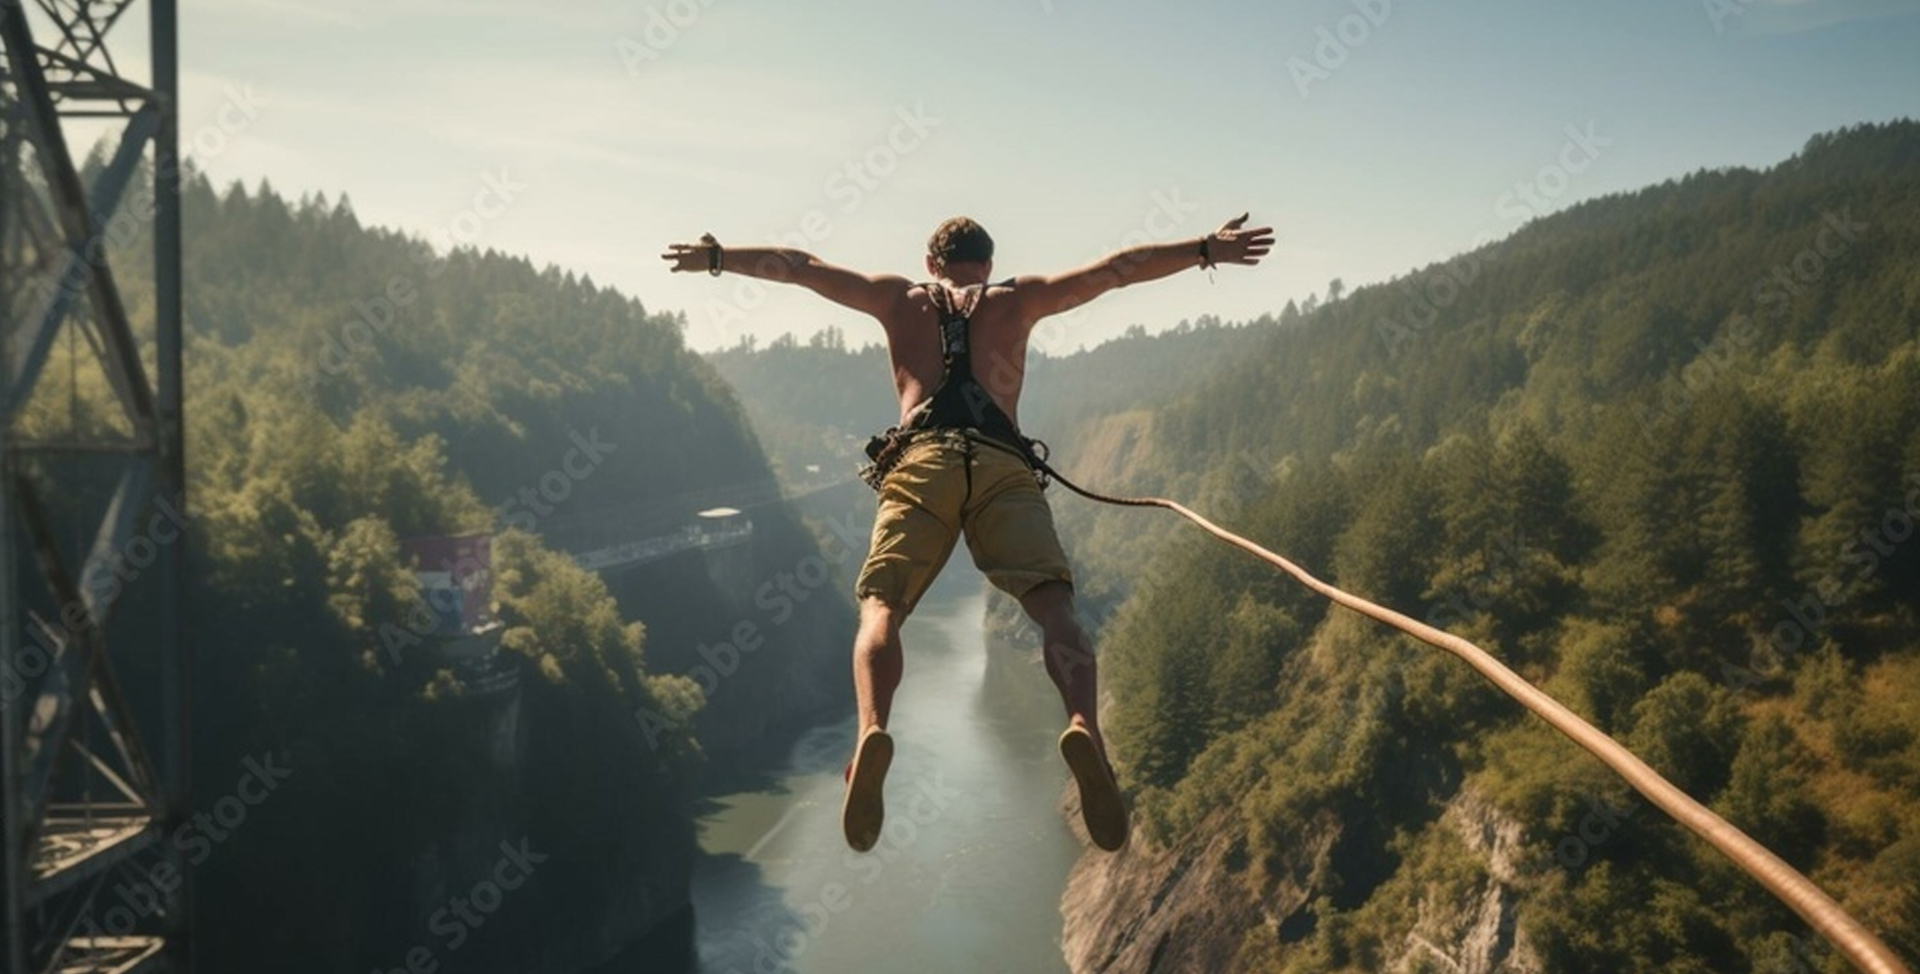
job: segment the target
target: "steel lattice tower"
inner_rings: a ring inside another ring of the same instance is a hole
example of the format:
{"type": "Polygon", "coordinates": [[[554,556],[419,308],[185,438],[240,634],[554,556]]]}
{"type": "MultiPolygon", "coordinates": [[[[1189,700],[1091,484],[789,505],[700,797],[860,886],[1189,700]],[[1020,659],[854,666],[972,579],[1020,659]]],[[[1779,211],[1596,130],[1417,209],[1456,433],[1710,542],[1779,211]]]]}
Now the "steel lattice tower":
{"type": "Polygon", "coordinates": [[[8,974],[191,969],[191,875],[172,841],[187,804],[188,656],[182,636],[185,505],[182,453],[181,288],[176,17],[175,0],[147,0],[147,79],[130,78],[118,62],[139,62],[141,40],[114,44],[131,31],[134,0],[0,0],[0,411],[0,725],[4,906],[0,945],[8,974]],[[103,155],[77,168],[67,132],[75,124],[109,131],[103,155]],[[130,304],[115,277],[115,262],[140,284],[130,304]],[[115,671],[132,672],[125,694],[115,671]]]}

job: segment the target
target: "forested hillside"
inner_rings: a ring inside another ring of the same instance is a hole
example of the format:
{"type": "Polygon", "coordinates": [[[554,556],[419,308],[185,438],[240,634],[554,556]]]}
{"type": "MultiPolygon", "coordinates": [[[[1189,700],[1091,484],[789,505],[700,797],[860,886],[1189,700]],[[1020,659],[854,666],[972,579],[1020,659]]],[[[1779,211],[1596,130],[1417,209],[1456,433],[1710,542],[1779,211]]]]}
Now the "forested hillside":
{"type": "MultiPolygon", "coordinates": [[[[1056,461],[1094,487],[1179,496],[1340,584],[1481,642],[1811,875],[1916,960],[1920,953],[1920,547],[1912,540],[1920,493],[1920,125],[1904,122],[1819,136],[1774,169],[1707,171],[1565,209],[1487,247],[1276,320],[1140,335],[1031,366],[1023,425],[1052,441],[1056,461]]],[[[1115,753],[1143,829],[1129,854],[1084,860],[1066,899],[1068,960],[1083,970],[1843,971],[1790,912],[1453,659],[1340,613],[1283,579],[1160,514],[1102,509],[1053,491],[1088,613],[1100,625],[1115,753]]],[[[827,336],[715,356],[757,420],[790,404],[783,421],[843,438],[889,421],[882,353],[827,336]]]]}
{"type": "Polygon", "coordinates": [[[750,337],[729,348],[705,356],[735,391],[782,479],[795,487],[847,479],[866,460],[862,452],[867,438],[890,425],[896,417],[886,356],[877,323],[863,321],[851,324],[858,344],[850,349],[844,330],[831,326],[802,343],[789,333],[763,347],[750,337]]]}
{"type": "MultiPolygon", "coordinates": [[[[418,946],[461,970],[572,971],[603,960],[673,917],[686,937],[687,876],[693,854],[692,783],[713,740],[731,746],[843,699],[846,598],[814,598],[768,639],[765,655],[717,686],[689,676],[703,641],[718,641],[745,617],[750,594],[701,579],[676,583],[673,613],[624,612],[604,582],[559,549],[614,532],[682,524],[701,506],[734,502],[749,509],[754,529],[748,561],[766,572],[818,555],[814,538],[780,500],[768,465],[725,383],[681,342],[679,321],[575,276],[494,252],[438,252],[418,239],[362,226],[348,206],[190,180],[185,188],[191,637],[197,661],[194,737],[196,808],[228,796],[247,760],[278,762],[288,777],[198,868],[201,966],[227,970],[269,955],[286,970],[394,969],[418,946]],[[438,665],[419,620],[422,587],[400,546],[409,537],[494,532],[492,594],[506,628],[499,645],[519,690],[477,698],[473,681],[438,665]],[[535,863],[525,886],[481,924],[449,932],[447,908],[495,870],[508,849],[535,863]]],[[[53,367],[22,426],[46,434],[101,421],[104,390],[84,373],[53,367]]],[[[152,282],[123,274],[138,319],[152,282]]]]}
{"type": "MultiPolygon", "coordinates": [[[[1183,495],[1337,583],[1481,642],[1813,877],[1914,959],[1920,950],[1920,545],[1920,125],[1905,122],[1817,136],[1794,158],[1768,171],[1714,170],[1570,208],[1483,249],[1321,307],[1298,328],[1277,329],[1155,409],[1107,488],[1183,495]]],[[[1100,513],[1080,556],[1137,586],[1103,634],[1114,748],[1145,834],[1128,858],[1084,862],[1068,898],[1070,960],[1086,969],[1184,970],[1203,960],[1237,970],[1842,971],[1785,908],[1451,658],[1339,613],[1250,560],[1162,525],[1143,541],[1141,513],[1100,513]]]]}

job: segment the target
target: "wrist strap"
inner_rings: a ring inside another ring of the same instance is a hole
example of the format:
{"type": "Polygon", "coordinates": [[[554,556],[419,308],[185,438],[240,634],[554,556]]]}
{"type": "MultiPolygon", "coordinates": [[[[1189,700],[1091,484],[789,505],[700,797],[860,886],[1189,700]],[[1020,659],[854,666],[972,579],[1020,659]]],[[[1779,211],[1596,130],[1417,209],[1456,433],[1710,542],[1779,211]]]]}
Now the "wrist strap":
{"type": "Polygon", "coordinates": [[[702,235],[701,242],[708,247],[708,273],[712,276],[720,276],[724,265],[724,249],[713,234],[709,232],[702,235]]]}
{"type": "Polygon", "coordinates": [[[1200,240],[1198,251],[1200,266],[1210,271],[1214,268],[1215,264],[1211,257],[1210,248],[1211,234],[1203,236],[1200,240]]]}

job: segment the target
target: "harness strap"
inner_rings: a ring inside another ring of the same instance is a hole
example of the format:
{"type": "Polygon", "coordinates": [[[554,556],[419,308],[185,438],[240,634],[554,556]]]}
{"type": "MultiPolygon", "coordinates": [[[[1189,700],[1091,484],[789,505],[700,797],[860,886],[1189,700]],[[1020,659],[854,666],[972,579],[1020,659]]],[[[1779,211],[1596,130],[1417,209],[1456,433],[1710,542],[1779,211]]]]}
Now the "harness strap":
{"type": "Polygon", "coordinates": [[[950,373],[956,360],[970,357],[970,321],[988,286],[984,283],[967,287],[964,308],[955,308],[950,294],[942,283],[934,282],[926,285],[929,297],[940,315],[941,345],[944,366],[950,373]]]}
{"type": "Polygon", "coordinates": [[[869,440],[866,452],[872,462],[861,470],[861,477],[877,490],[915,435],[926,432],[951,432],[963,435],[969,444],[983,443],[1018,456],[1033,472],[1043,489],[1049,480],[1042,470],[1043,455],[1034,450],[1038,441],[1028,439],[974,376],[971,367],[969,331],[971,320],[990,284],[983,283],[967,286],[957,308],[954,297],[940,281],[923,285],[939,317],[943,373],[931,394],[911,411],[905,423],[869,440]]]}
{"type": "Polygon", "coordinates": [[[943,374],[930,395],[915,408],[907,423],[910,428],[975,428],[989,435],[1012,441],[1021,439],[1017,427],[980,383],[972,371],[969,338],[971,318],[989,285],[984,283],[969,286],[964,293],[964,306],[956,307],[944,284],[932,282],[925,285],[931,301],[940,315],[943,374]]]}

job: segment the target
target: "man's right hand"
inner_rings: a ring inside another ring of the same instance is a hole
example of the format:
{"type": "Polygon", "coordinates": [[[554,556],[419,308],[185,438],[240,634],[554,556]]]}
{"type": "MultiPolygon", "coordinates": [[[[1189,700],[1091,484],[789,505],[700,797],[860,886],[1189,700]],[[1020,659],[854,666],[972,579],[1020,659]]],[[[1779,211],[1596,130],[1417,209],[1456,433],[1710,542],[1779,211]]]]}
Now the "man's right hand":
{"type": "Polygon", "coordinates": [[[1243,228],[1251,214],[1245,213],[1228,221],[1207,237],[1207,254],[1212,264],[1255,265],[1268,254],[1275,240],[1273,227],[1243,228]]]}
{"type": "Polygon", "coordinates": [[[677,243],[669,245],[668,251],[660,256],[668,262],[670,272],[709,272],[716,266],[712,256],[721,248],[712,234],[704,234],[699,243],[677,243]]]}

